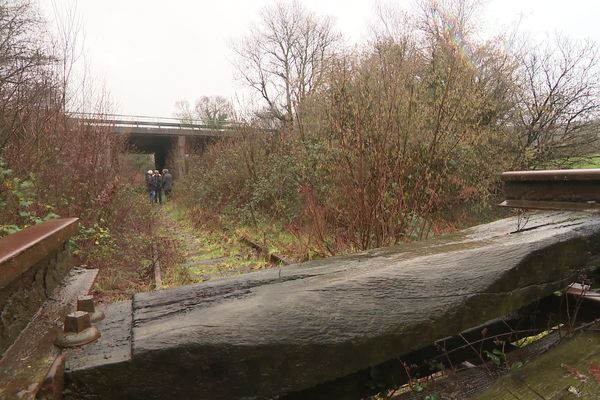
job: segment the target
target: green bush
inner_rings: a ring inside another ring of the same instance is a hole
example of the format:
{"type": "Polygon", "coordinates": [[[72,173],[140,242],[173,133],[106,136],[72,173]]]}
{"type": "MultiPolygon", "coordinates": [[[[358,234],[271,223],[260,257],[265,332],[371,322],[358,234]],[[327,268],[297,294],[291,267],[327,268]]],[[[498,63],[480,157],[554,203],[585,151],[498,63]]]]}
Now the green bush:
{"type": "Polygon", "coordinates": [[[17,232],[27,227],[58,216],[54,211],[54,207],[50,205],[40,202],[36,195],[38,185],[34,175],[30,174],[26,179],[22,179],[15,177],[13,171],[8,167],[4,161],[0,158],[0,209],[4,211],[0,215],[0,237],[17,232]]]}

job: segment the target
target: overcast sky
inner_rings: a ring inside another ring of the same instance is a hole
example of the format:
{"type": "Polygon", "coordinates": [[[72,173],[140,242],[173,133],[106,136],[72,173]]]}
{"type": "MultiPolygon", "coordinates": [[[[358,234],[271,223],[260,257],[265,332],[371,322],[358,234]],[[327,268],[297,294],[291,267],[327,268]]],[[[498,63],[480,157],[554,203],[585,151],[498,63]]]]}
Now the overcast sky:
{"type": "MultiPolygon", "coordinates": [[[[172,116],[175,110],[174,103],[179,100],[187,100],[192,103],[202,95],[219,95],[232,98],[242,91],[231,63],[233,56],[229,43],[242,36],[250,24],[258,20],[258,11],[271,1],[264,0],[39,0],[42,13],[52,22],[55,10],[75,9],[80,22],[85,45],[85,62],[96,83],[104,86],[110,95],[114,111],[123,114],[157,116],[172,116]]],[[[522,31],[528,31],[541,37],[559,32],[577,39],[589,38],[600,43],[600,2],[589,0],[490,0],[484,5],[483,24],[489,33],[517,23],[522,31]]],[[[317,13],[334,17],[338,30],[348,38],[350,43],[359,43],[367,37],[370,25],[375,19],[376,0],[302,0],[303,5],[317,13]]],[[[409,7],[413,0],[397,0],[400,6],[409,7]]]]}

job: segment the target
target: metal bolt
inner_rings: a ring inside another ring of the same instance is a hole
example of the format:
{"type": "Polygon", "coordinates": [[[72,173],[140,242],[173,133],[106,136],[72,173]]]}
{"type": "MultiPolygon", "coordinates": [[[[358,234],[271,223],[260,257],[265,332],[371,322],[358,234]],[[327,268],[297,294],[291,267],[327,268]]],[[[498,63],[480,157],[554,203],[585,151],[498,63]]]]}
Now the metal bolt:
{"type": "Polygon", "coordinates": [[[64,326],[64,333],[79,333],[91,326],[90,316],[88,312],[80,311],[76,311],[69,314],[65,317],[64,326]]]}
{"type": "Polygon", "coordinates": [[[68,347],[77,347],[92,342],[100,337],[100,333],[97,328],[91,325],[90,314],[84,311],[76,311],[69,314],[65,317],[63,332],[60,332],[55,342],[57,346],[65,348],[68,347]]]}
{"type": "Polygon", "coordinates": [[[84,311],[90,313],[90,322],[94,323],[104,319],[104,314],[101,310],[96,310],[93,298],[93,296],[89,295],[83,295],[78,297],[77,302],[77,311],[84,311]]]}
{"type": "Polygon", "coordinates": [[[89,295],[82,295],[84,296],[79,296],[77,300],[77,310],[80,311],[85,311],[91,313],[95,312],[95,308],[93,300],[93,296],[89,295]]]}

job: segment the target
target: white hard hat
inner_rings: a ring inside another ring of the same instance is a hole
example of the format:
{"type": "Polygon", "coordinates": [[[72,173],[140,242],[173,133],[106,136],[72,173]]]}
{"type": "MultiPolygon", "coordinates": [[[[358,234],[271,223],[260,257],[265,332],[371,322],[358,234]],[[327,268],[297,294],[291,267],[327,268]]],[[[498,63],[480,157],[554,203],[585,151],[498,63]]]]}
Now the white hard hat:
{"type": "Polygon", "coordinates": [[[147,173],[147,174],[151,174],[154,172],[152,170],[148,170],[147,173]]]}

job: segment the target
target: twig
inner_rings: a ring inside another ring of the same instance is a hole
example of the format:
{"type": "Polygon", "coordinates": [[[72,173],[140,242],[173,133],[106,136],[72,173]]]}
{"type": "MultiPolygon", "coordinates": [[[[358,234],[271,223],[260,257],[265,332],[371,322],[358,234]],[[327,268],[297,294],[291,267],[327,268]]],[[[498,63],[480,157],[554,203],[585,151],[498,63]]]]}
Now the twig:
{"type": "MultiPolygon", "coordinates": [[[[585,278],[582,277],[581,282],[581,291],[578,298],[577,297],[576,302],[573,314],[573,320],[569,322],[569,330],[573,330],[575,324],[577,319],[577,316],[584,300],[583,296],[586,294],[585,278]]],[[[568,294],[565,295],[568,296],[568,294]]]]}
{"type": "Polygon", "coordinates": [[[400,360],[403,367],[407,376],[407,383],[410,389],[413,390],[413,386],[412,381],[413,381],[409,368],[406,363],[400,360]]]}
{"type": "MultiPolygon", "coordinates": [[[[489,340],[498,339],[504,336],[511,335],[519,333],[531,333],[538,332],[542,329],[537,329],[531,328],[533,329],[516,330],[487,337],[470,342],[468,342],[463,336],[463,340],[468,344],[458,347],[454,348],[451,350],[445,352],[449,354],[463,349],[468,347],[472,344],[477,344],[489,340]]],[[[550,330],[552,329],[547,329],[550,330]]]]}
{"type": "Polygon", "coordinates": [[[451,360],[449,356],[449,352],[446,349],[446,343],[444,340],[444,346],[440,349],[443,351],[443,355],[445,356],[448,363],[452,370],[452,371],[456,371],[456,369],[451,360]]]}
{"type": "Polygon", "coordinates": [[[482,364],[490,375],[491,375],[491,371],[487,365],[480,352],[479,352],[474,348],[472,343],[467,340],[462,334],[459,334],[460,338],[464,340],[467,344],[475,353],[482,363],[482,364]]]}
{"type": "Polygon", "coordinates": [[[577,331],[583,330],[590,326],[600,323],[600,318],[597,318],[587,323],[581,325],[575,328],[573,328],[572,333],[579,332],[577,331]]]}

